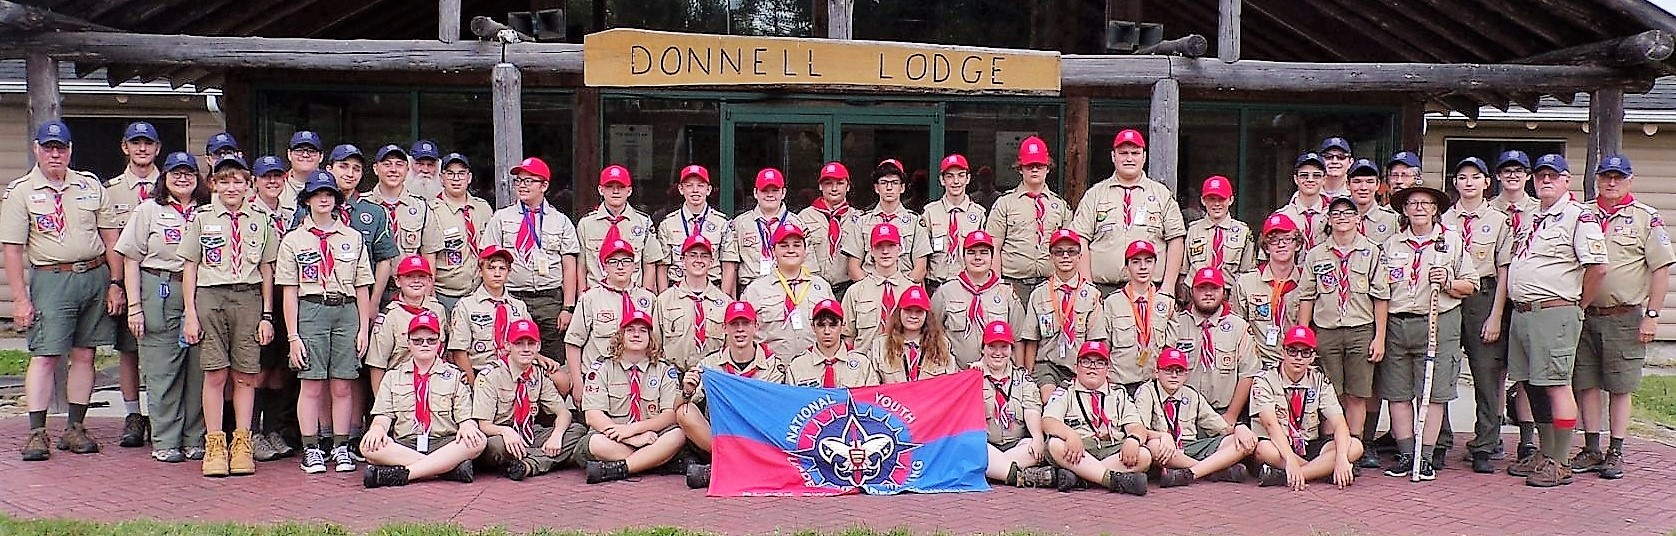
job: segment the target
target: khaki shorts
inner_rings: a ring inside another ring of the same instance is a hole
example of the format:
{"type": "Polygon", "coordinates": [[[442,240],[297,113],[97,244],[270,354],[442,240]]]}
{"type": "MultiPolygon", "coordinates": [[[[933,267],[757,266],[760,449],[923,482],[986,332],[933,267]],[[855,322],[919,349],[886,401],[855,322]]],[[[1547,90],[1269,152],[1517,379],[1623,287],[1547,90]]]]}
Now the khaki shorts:
{"type": "MultiPolygon", "coordinates": [[[[428,449],[425,453],[435,452],[454,441],[457,437],[453,435],[443,435],[439,436],[432,436],[428,441],[427,445],[428,449]]],[[[396,442],[410,449],[418,450],[417,443],[417,436],[408,438],[395,440],[396,442]]]]}
{"type": "MultiPolygon", "coordinates": [[[[1414,399],[1424,377],[1425,358],[1428,332],[1428,319],[1425,315],[1413,316],[1390,315],[1387,327],[1386,357],[1378,366],[1380,372],[1377,385],[1379,396],[1385,401],[1410,401],[1414,399]]],[[[1462,356],[1459,340],[1461,332],[1460,310],[1458,307],[1449,311],[1438,313],[1436,352],[1431,387],[1427,400],[1431,403],[1446,403],[1457,398],[1457,379],[1460,375],[1462,356]]]]}
{"type": "Polygon", "coordinates": [[[1049,362],[1037,362],[1032,372],[1032,376],[1038,386],[1052,385],[1057,386],[1067,386],[1076,377],[1075,372],[1068,367],[1049,362]]]}
{"type": "Polygon", "coordinates": [[[300,380],[318,380],[335,379],[352,380],[360,378],[360,364],[355,347],[356,332],[359,328],[359,313],[353,300],[340,305],[327,305],[299,299],[298,306],[298,335],[302,339],[305,350],[305,367],[296,373],[300,380]]]}
{"type": "MultiPolygon", "coordinates": [[[[590,450],[591,439],[601,433],[579,423],[574,425],[566,433],[565,443],[573,454],[573,461],[579,466],[583,465],[588,461],[603,461],[590,450]]],[[[658,433],[662,434],[670,429],[666,429],[658,433]]]]}
{"type": "Polygon", "coordinates": [[[27,339],[29,351],[34,356],[66,356],[72,348],[90,348],[113,344],[116,321],[106,313],[106,292],[110,274],[108,266],[102,266],[80,273],[33,269],[30,274],[29,295],[35,310],[33,326],[29,329],[27,339]]]}
{"type": "Polygon", "coordinates": [[[1019,437],[1003,437],[998,440],[991,439],[988,444],[1003,452],[1009,451],[1018,445],[1026,436],[1021,436],[1019,437]]]}
{"type": "Polygon", "coordinates": [[[1580,307],[1570,305],[1522,312],[1514,309],[1509,334],[1508,380],[1513,382],[1526,381],[1529,385],[1538,387],[1567,386],[1571,383],[1576,354],[1583,323],[1583,313],[1580,307]]]}
{"type": "Polygon", "coordinates": [[[1643,316],[1640,308],[1633,311],[1611,316],[1585,316],[1576,356],[1572,387],[1579,389],[1603,389],[1612,394],[1634,394],[1641,382],[1643,365],[1645,361],[1647,345],[1638,339],[1639,325],[1643,316]]]}
{"type": "Polygon", "coordinates": [[[1370,399],[1373,395],[1375,363],[1369,362],[1369,348],[1374,336],[1374,328],[1371,324],[1362,326],[1317,329],[1317,363],[1340,394],[1370,399]]]}
{"type": "Polygon", "coordinates": [[[1204,460],[1219,450],[1222,443],[1226,438],[1226,436],[1217,435],[1208,437],[1200,438],[1184,443],[1179,450],[1184,454],[1196,460],[1204,460]]]}
{"type": "Polygon", "coordinates": [[[237,372],[251,374],[261,372],[261,347],[257,344],[262,303],[259,292],[236,292],[228,287],[199,287],[196,297],[199,322],[203,336],[199,346],[203,370],[211,371],[229,368],[237,372]]]}
{"type": "Polygon", "coordinates": [[[1102,461],[1117,455],[1121,452],[1124,441],[1123,437],[1115,440],[1101,440],[1091,437],[1084,437],[1082,441],[1085,452],[1096,459],[1102,461]]]}

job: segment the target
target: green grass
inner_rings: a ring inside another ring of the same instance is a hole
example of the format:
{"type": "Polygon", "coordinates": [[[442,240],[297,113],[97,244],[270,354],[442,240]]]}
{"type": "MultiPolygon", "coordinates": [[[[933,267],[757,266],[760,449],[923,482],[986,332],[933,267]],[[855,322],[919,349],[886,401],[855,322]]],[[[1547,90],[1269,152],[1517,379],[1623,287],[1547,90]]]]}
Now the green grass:
{"type": "Polygon", "coordinates": [[[1641,386],[1633,396],[1634,413],[1636,417],[1670,427],[1676,428],[1676,376],[1660,376],[1648,375],[1643,378],[1641,386]]]}
{"type": "MultiPolygon", "coordinates": [[[[30,357],[29,353],[24,350],[0,350],[0,376],[22,376],[26,371],[30,357]]],[[[118,359],[115,354],[102,351],[96,354],[95,361],[96,368],[103,369],[115,364],[118,359]]]]}

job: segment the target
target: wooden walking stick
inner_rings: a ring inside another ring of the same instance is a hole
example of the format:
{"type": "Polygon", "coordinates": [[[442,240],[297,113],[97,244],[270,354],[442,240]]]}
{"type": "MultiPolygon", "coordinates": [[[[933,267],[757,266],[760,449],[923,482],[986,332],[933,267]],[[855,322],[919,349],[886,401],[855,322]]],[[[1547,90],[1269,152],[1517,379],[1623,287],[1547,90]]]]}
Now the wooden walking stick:
{"type": "MultiPolygon", "coordinates": [[[[1438,305],[1441,286],[1433,281],[1430,285],[1430,302],[1428,312],[1428,330],[1422,382],[1417,396],[1418,400],[1414,412],[1414,436],[1412,458],[1409,477],[1412,482],[1419,482],[1421,478],[1419,473],[1423,452],[1423,439],[1425,435],[1426,416],[1429,408],[1429,392],[1432,387],[1437,349],[1438,305]]],[[[1440,232],[1434,249],[1441,254],[1446,251],[1445,238],[1440,232]]]]}

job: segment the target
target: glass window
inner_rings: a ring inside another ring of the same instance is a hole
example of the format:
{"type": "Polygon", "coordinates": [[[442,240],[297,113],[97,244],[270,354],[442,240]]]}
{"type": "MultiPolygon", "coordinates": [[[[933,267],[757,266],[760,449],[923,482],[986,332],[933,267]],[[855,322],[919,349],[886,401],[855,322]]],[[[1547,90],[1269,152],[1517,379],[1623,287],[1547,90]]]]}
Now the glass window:
{"type": "MultiPolygon", "coordinates": [[[[259,125],[265,125],[260,139],[267,140],[259,154],[283,155],[291,134],[299,130],[314,130],[326,145],[322,150],[328,152],[338,144],[354,144],[371,158],[371,152],[386,143],[410,144],[413,136],[413,94],[407,92],[329,91],[275,91],[261,93],[259,108],[267,113],[259,125]]],[[[361,191],[368,191],[377,181],[369,167],[359,185],[361,191]]]]}
{"type": "Polygon", "coordinates": [[[704,165],[711,171],[713,189],[709,202],[719,207],[721,193],[719,102],[715,100],[650,98],[646,97],[606,97],[602,105],[605,164],[617,163],[629,168],[636,184],[630,203],[656,219],[681,205],[675,178],[680,169],[690,164],[704,165]]]}
{"type": "MultiPolygon", "coordinates": [[[[1461,138],[1451,137],[1444,140],[1445,153],[1444,160],[1448,169],[1436,170],[1434,174],[1444,178],[1443,184],[1452,185],[1452,179],[1455,164],[1468,157],[1475,156],[1485,160],[1489,165],[1494,166],[1501,153],[1510,150],[1520,150],[1526,152],[1533,160],[1544,154],[1565,154],[1565,139],[1511,138],[1461,138]]],[[[1528,195],[1536,196],[1534,181],[1526,181],[1525,188],[1528,195]]],[[[1492,183],[1492,193],[1499,192],[1500,186],[1492,183]]],[[[1487,174],[1494,178],[1494,170],[1486,170],[1487,174]]],[[[1453,193],[1452,186],[1447,190],[1453,193]]]]}
{"type": "MultiPolygon", "coordinates": [[[[969,192],[976,201],[987,207],[1000,194],[1017,187],[1021,177],[1014,167],[1018,148],[1023,139],[1033,135],[1041,138],[1050,147],[1060,147],[1060,129],[1063,106],[1056,102],[1035,103],[1017,102],[1012,103],[952,102],[945,106],[945,152],[963,154],[972,166],[969,192]]],[[[1063,178],[1056,168],[1047,180],[1050,188],[1062,192],[1063,178]]]]}
{"type": "Polygon", "coordinates": [[[76,143],[72,155],[71,169],[92,172],[102,180],[108,180],[124,172],[127,166],[127,160],[118,147],[127,125],[136,121],[146,121],[156,127],[162,153],[156,156],[155,164],[161,166],[168,153],[183,150],[195,155],[203,153],[203,147],[194,148],[187,145],[187,119],[181,118],[122,117],[63,117],[76,143]]]}

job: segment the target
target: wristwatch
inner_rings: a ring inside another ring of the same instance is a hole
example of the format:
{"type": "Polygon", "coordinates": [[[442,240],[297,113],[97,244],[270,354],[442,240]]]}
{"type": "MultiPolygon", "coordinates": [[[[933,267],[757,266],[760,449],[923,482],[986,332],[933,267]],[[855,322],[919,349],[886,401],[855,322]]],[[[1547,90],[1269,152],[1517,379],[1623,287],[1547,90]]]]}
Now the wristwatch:
{"type": "Polygon", "coordinates": [[[1644,311],[1644,315],[1649,318],[1660,318],[1660,310],[1652,308],[1648,308],[1644,311]]]}

